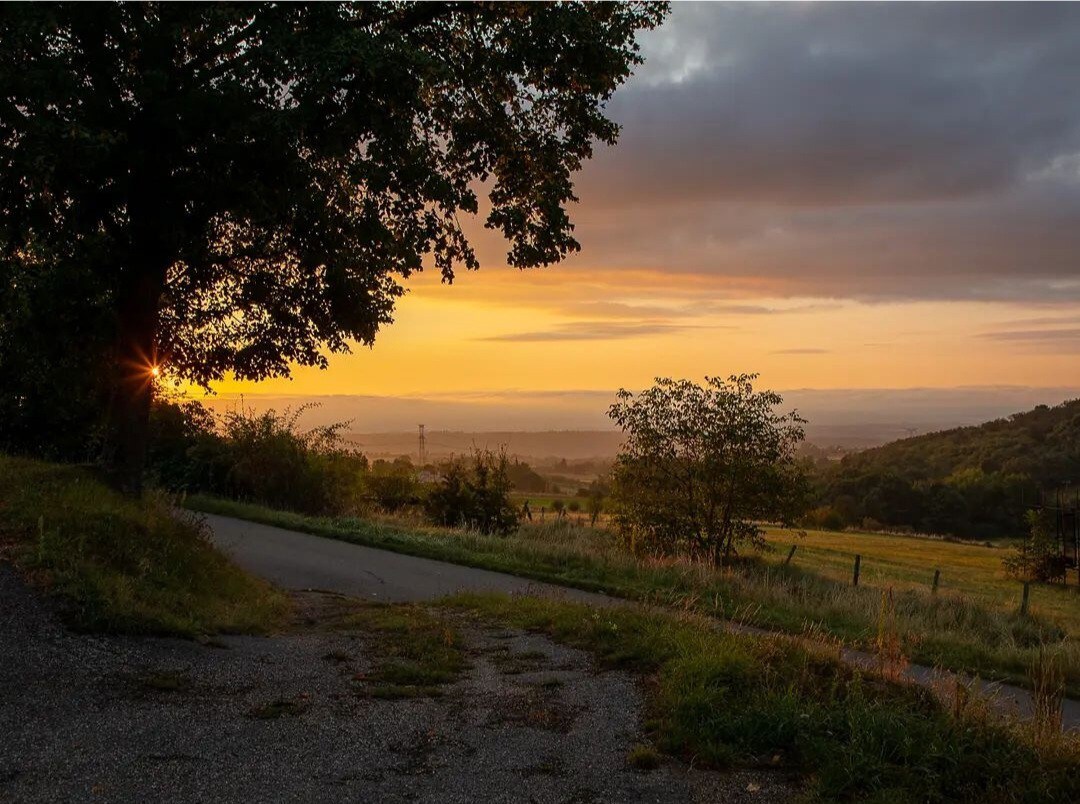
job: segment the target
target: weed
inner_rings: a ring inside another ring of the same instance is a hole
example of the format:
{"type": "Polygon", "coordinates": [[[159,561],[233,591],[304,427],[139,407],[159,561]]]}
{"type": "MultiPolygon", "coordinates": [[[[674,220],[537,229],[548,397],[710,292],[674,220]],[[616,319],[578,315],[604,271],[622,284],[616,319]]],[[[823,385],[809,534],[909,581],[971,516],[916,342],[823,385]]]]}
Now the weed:
{"type": "Polygon", "coordinates": [[[308,708],[308,702],[300,697],[291,699],[278,699],[255,707],[248,713],[251,718],[264,720],[280,718],[286,716],[296,717],[302,714],[308,708]]]}
{"type": "Polygon", "coordinates": [[[641,770],[655,770],[661,765],[662,759],[661,754],[654,748],[650,746],[642,744],[637,744],[631,748],[627,756],[627,764],[632,767],[641,770]]]}

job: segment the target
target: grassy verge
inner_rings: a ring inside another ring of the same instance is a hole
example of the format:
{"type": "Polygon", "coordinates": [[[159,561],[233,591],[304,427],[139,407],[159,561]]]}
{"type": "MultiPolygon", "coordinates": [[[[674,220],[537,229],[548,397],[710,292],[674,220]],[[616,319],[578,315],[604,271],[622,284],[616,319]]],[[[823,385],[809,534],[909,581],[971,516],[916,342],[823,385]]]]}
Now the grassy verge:
{"type": "Polygon", "coordinates": [[[243,572],[212,547],[194,520],[176,515],[164,499],[150,495],[135,501],[117,494],[84,469],[0,456],[0,543],[11,546],[15,563],[29,572],[32,579],[61,595],[73,626],[85,630],[165,634],[190,636],[216,632],[266,632],[281,623],[289,605],[283,594],[243,572]]]}
{"type": "MultiPolygon", "coordinates": [[[[252,505],[204,497],[191,497],[187,503],[196,510],[227,515],[380,548],[510,573],[520,576],[629,598],[692,609],[698,612],[790,633],[801,633],[810,629],[859,647],[872,648],[877,639],[882,603],[881,589],[866,585],[857,587],[797,566],[783,566],[767,561],[751,561],[731,572],[683,562],[638,560],[619,548],[605,531],[559,523],[527,526],[506,538],[406,524],[344,517],[311,517],[252,505]]],[[[991,608],[954,592],[944,591],[936,595],[913,588],[900,588],[894,596],[894,621],[905,655],[920,663],[1026,685],[1028,669],[1043,644],[1060,654],[1069,695],[1080,695],[1080,643],[1053,620],[1044,616],[1022,616],[1015,611],[991,608]]]]}
{"type": "Polygon", "coordinates": [[[1080,740],[1066,736],[1037,737],[1037,731],[991,718],[975,703],[949,712],[925,690],[864,677],[841,662],[834,651],[781,639],[754,639],[718,632],[698,617],[667,615],[631,607],[603,611],[565,602],[493,595],[458,595],[441,604],[474,613],[488,621],[546,633],[559,641],[591,651],[606,665],[647,672],[651,736],[662,749],[710,766],[786,764],[807,774],[813,797],[829,800],[854,798],[882,801],[1070,801],[1080,796],[1080,740]]]}

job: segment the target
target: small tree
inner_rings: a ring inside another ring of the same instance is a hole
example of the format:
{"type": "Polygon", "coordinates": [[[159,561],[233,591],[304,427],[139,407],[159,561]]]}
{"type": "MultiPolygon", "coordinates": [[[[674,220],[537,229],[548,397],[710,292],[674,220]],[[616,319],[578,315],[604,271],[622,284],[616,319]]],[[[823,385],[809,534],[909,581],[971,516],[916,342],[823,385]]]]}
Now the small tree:
{"type": "Polygon", "coordinates": [[[1046,510],[1030,510],[1026,516],[1030,535],[1003,559],[1003,565],[1010,575],[1021,580],[1047,582],[1065,580],[1066,563],[1058,541],[1054,514],[1046,510]]]}
{"type": "Polygon", "coordinates": [[[722,564],[733,556],[740,545],[764,546],[761,523],[769,521],[792,527],[804,505],[806,480],[795,450],[804,436],[801,418],[794,412],[784,415],[775,412],[783,397],[771,391],[754,392],[755,374],[744,374],[724,379],[707,377],[704,387],[688,380],[657,379],[653,387],[637,395],[621,389],[608,415],[628,436],[615,464],[613,479],[614,522],[619,532],[635,551],[666,555],[684,554],[722,564]]]}

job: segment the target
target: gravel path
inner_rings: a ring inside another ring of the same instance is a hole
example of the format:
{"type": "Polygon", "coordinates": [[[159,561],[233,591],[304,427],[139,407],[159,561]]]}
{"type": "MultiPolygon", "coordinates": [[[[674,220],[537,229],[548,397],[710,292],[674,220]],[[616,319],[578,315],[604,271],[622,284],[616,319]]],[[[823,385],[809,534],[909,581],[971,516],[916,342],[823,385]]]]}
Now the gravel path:
{"type": "Polygon", "coordinates": [[[468,635],[470,669],[438,698],[383,700],[357,695],[354,677],[372,667],[374,646],[361,634],[306,631],[268,638],[229,637],[206,644],[171,639],[100,637],[71,634],[62,627],[48,604],[26,587],[10,567],[0,564],[0,740],[0,801],[223,801],[638,802],[783,801],[797,794],[791,780],[779,774],[753,770],[722,774],[692,770],[671,759],[651,773],[627,767],[627,751],[641,740],[642,699],[637,680],[621,672],[598,672],[587,654],[557,645],[543,637],[511,631],[471,631],[468,635]]]}

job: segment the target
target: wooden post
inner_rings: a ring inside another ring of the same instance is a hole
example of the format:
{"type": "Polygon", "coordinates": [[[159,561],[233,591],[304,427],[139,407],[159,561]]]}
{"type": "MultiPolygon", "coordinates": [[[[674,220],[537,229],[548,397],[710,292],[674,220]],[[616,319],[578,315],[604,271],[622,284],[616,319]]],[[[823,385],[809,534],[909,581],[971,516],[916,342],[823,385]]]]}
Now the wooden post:
{"type": "Polygon", "coordinates": [[[784,566],[789,565],[796,551],[797,545],[793,544],[784,562],[784,566]]]}
{"type": "Polygon", "coordinates": [[[1030,593],[1030,583],[1025,581],[1023,587],[1023,593],[1020,612],[1022,616],[1026,616],[1028,614],[1030,593]]]}
{"type": "Polygon", "coordinates": [[[861,561],[861,555],[856,554],[855,558],[853,576],[853,587],[857,587],[859,582],[860,571],[861,561]]]}
{"type": "Polygon", "coordinates": [[[939,586],[940,576],[940,569],[935,569],[932,585],[932,594],[936,594],[938,590],[939,586]]]}

